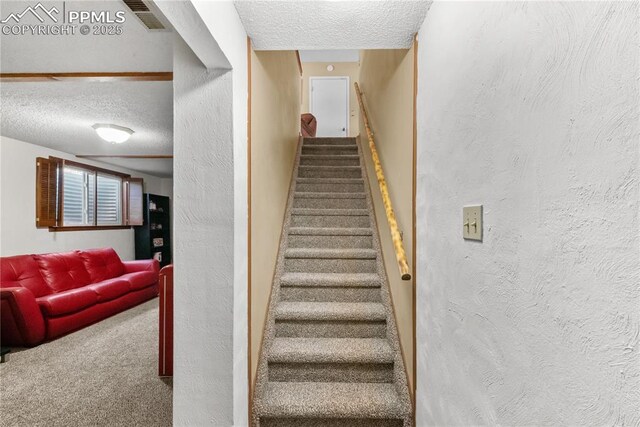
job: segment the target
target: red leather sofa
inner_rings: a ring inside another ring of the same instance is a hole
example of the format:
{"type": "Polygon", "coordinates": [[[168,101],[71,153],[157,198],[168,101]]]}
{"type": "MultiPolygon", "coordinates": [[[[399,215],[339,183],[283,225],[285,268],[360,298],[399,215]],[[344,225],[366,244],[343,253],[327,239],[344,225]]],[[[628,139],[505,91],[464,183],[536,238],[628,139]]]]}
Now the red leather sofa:
{"type": "Polygon", "coordinates": [[[158,262],[154,260],[131,261],[123,262],[112,248],[98,249],[36,255],[23,255],[0,258],[0,340],[3,346],[33,346],[81,328],[157,296],[159,267],[158,262]]]}

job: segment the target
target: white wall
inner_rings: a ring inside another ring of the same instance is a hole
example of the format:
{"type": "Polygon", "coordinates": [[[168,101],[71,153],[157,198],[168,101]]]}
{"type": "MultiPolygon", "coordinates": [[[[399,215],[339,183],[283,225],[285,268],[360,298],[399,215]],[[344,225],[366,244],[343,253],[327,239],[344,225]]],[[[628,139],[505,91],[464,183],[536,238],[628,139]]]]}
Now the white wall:
{"type": "Polygon", "coordinates": [[[35,225],[35,202],[36,158],[53,156],[93,165],[143,178],[146,192],[172,196],[165,188],[170,186],[171,179],[162,179],[119,167],[78,158],[69,154],[6,137],[0,137],[0,256],[6,256],[33,253],[59,252],[100,247],[113,247],[123,260],[135,260],[134,229],[118,230],[105,230],[62,232],[51,232],[47,229],[38,229],[35,225]]]}
{"type": "Polygon", "coordinates": [[[233,247],[234,265],[233,280],[234,286],[233,307],[233,423],[237,426],[248,425],[249,390],[248,385],[248,356],[247,281],[248,268],[247,257],[247,220],[248,216],[247,193],[247,118],[248,93],[247,35],[232,1],[208,1],[196,0],[193,4],[227,58],[232,68],[231,76],[233,87],[233,191],[233,247]]]}
{"type": "MultiPolygon", "coordinates": [[[[248,426],[248,297],[248,264],[247,260],[248,244],[247,163],[248,74],[247,51],[247,35],[232,1],[206,1],[198,0],[193,2],[195,8],[200,14],[211,34],[224,53],[232,68],[231,75],[233,95],[232,100],[232,125],[233,139],[224,143],[232,143],[233,149],[233,254],[234,258],[233,289],[233,424],[237,426],[248,426]]],[[[224,105],[221,100],[217,105],[224,105]]]]}
{"type": "Polygon", "coordinates": [[[174,41],[174,181],[175,274],[174,367],[174,396],[173,421],[176,426],[199,425],[232,425],[233,356],[232,352],[233,306],[233,163],[231,111],[232,86],[230,74],[208,73],[193,53],[177,35],[174,41]]]}
{"type": "Polygon", "coordinates": [[[640,421],[639,323],[640,319],[639,207],[639,86],[638,3],[546,2],[435,2],[419,34],[418,283],[418,353],[417,425],[637,425],[640,421]],[[480,243],[462,240],[462,205],[484,204],[484,241],[480,243]]]}
{"type": "Polygon", "coordinates": [[[158,6],[177,30],[174,49],[174,153],[175,281],[176,285],[174,345],[176,349],[173,395],[173,425],[247,425],[248,406],[247,325],[247,101],[248,93],[247,70],[247,39],[233,3],[228,1],[158,2],[158,6]]]}

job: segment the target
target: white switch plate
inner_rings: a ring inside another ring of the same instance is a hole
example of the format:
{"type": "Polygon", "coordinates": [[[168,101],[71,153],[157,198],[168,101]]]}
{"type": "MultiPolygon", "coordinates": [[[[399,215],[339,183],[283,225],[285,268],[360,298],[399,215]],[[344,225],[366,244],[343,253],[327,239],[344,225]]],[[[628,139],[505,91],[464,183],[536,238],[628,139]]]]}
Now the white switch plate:
{"type": "Polygon", "coordinates": [[[477,205],[475,206],[467,206],[463,207],[463,239],[482,241],[483,218],[482,217],[482,205],[477,205]]]}

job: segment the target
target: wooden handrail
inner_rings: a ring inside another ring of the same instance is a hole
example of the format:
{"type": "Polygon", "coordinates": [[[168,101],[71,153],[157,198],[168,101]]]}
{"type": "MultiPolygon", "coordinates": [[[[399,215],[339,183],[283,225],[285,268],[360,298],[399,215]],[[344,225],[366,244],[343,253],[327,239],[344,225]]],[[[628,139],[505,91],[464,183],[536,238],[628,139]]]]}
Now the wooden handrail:
{"type": "Polygon", "coordinates": [[[373,162],[384,206],[387,219],[391,234],[397,261],[402,280],[411,280],[411,274],[401,236],[389,194],[381,163],[375,145],[373,133],[370,126],[367,113],[362,99],[362,95],[358,83],[354,82],[355,89],[366,130],[373,162]]]}

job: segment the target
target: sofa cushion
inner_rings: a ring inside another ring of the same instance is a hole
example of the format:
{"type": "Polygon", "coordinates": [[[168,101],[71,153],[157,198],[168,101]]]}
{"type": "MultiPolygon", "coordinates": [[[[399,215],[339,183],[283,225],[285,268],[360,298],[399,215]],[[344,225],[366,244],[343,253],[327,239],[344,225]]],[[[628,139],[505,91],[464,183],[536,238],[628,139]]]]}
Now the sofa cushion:
{"type": "Polygon", "coordinates": [[[98,299],[98,295],[92,290],[85,287],[83,288],[73,289],[37,298],[36,300],[44,315],[53,316],[57,316],[76,312],[93,305],[97,303],[98,299]]]}
{"type": "Polygon", "coordinates": [[[158,273],[154,271],[142,271],[125,274],[119,278],[126,280],[130,285],[131,290],[137,290],[142,289],[157,283],[158,279],[158,273]]]}
{"type": "Polygon", "coordinates": [[[32,255],[19,255],[21,256],[4,257],[0,258],[0,287],[23,287],[28,289],[37,297],[48,295],[51,291],[43,280],[38,264],[34,259],[32,255]]]}
{"type": "Polygon", "coordinates": [[[84,263],[85,267],[91,278],[92,283],[97,283],[102,281],[120,276],[125,273],[125,267],[118,255],[112,248],[102,248],[100,249],[95,249],[79,251],[78,252],[84,263]]]}
{"type": "Polygon", "coordinates": [[[88,285],[87,288],[95,292],[98,297],[98,303],[115,299],[129,292],[130,290],[130,286],[129,282],[120,278],[114,278],[105,280],[98,283],[88,285]]]}
{"type": "Polygon", "coordinates": [[[82,259],[78,253],[74,252],[43,254],[34,256],[39,265],[41,274],[47,286],[55,292],[59,292],[84,286],[91,283],[91,278],[85,267],[82,259]]]}

